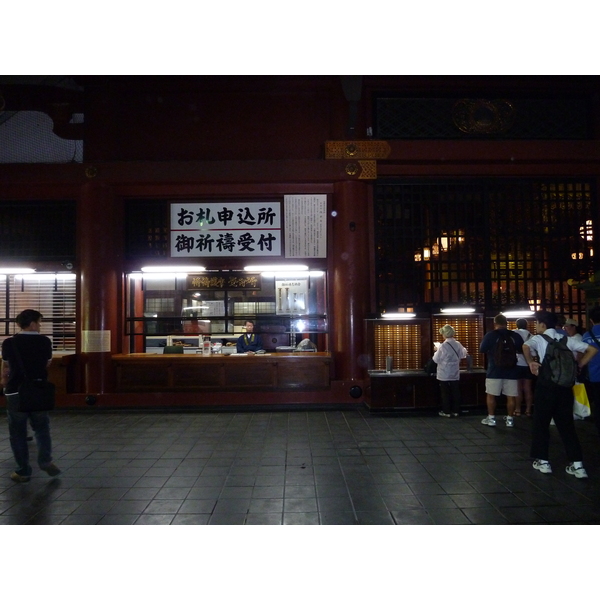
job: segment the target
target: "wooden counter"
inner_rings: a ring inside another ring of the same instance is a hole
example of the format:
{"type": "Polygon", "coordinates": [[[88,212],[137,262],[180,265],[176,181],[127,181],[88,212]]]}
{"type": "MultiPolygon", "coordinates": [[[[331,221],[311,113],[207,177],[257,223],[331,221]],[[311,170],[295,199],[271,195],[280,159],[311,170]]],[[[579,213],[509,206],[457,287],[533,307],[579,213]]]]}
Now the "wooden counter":
{"type": "MultiPolygon", "coordinates": [[[[395,370],[390,373],[378,370],[369,371],[369,382],[365,391],[365,403],[372,411],[383,410],[395,410],[439,407],[441,403],[439,387],[439,383],[436,377],[427,374],[420,370],[395,370]]],[[[461,405],[465,407],[476,407],[485,406],[486,401],[485,386],[485,369],[474,369],[471,371],[461,370],[460,377],[461,405]]]]}
{"type": "Polygon", "coordinates": [[[111,358],[116,367],[116,392],[183,392],[206,391],[232,391],[321,390],[330,388],[332,362],[331,353],[299,353],[276,353],[261,355],[213,355],[209,356],[193,355],[125,354],[115,355],[111,358]]]}

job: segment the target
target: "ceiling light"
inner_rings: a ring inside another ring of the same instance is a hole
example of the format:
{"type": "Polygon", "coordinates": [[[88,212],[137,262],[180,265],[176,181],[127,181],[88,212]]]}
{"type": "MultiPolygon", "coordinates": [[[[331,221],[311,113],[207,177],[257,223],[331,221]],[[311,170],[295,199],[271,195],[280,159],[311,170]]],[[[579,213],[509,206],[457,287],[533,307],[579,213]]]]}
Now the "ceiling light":
{"type": "Polygon", "coordinates": [[[17,268],[4,267],[0,267],[0,274],[18,274],[31,273],[35,273],[35,269],[31,268],[15,267],[17,268]]]}
{"type": "Polygon", "coordinates": [[[416,317],[416,313],[384,313],[383,315],[382,313],[382,318],[389,319],[401,319],[399,320],[407,319],[411,319],[416,317]]]}
{"type": "Polygon", "coordinates": [[[142,267],[140,271],[147,273],[160,273],[162,274],[167,273],[188,272],[205,271],[205,267],[193,265],[184,266],[178,265],[180,266],[150,266],[142,267]]]}
{"type": "Polygon", "coordinates": [[[309,267],[305,265],[272,265],[267,264],[263,265],[253,265],[245,266],[244,269],[246,271],[261,272],[266,271],[270,272],[279,271],[305,271],[309,269],[309,267]]]}
{"type": "Polygon", "coordinates": [[[466,314],[473,313],[475,312],[475,308],[471,307],[459,307],[451,308],[453,307],[449,307],[447,308],[443,308],[442,307],[441,312],[445,314],[466,314]]]}

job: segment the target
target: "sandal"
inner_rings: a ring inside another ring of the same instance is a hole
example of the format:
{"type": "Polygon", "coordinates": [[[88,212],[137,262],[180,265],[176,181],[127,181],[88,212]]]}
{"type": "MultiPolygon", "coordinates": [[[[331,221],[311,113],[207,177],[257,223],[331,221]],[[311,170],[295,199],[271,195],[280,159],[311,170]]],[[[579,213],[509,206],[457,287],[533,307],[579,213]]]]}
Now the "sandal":
{"type": "Polygon", "coordinates": [[[515,410],[513,414],[513,416],[521,416],[521,414],[520,410],[515,410]]]}
{"type": "Polygon", "coordinates": [[[532,413],[530,411],[526,411],[525,414],[525,416],[530,417],[532,417],[532,413]]]}

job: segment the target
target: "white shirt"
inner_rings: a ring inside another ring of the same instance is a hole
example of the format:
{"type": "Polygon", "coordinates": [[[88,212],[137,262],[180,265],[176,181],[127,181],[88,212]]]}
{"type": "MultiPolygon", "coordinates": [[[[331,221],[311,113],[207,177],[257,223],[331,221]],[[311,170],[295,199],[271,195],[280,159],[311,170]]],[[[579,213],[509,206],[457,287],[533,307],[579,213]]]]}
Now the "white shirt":
{"type": "Polygon", "coordinates": [[[459,379],[460,375],[460,360],[467,357],[467,350],[455,338],[450,337],[443,342],[433,356],[433,360],[438,366],[436,376],[438,380],[445,381],[454,381],[459,379]]]}
{"type": "MultiPolygon", "coordinates": [[[[524,329],[517,329],[513,330],[522,337],[524,342],[531,338],[531,334],[528,330],[524,329]]],[[[517,366],[523,366],[527,367],[527,361],[522,353],[517,353],[517,366]]]]}
{"type": "MultiPolygon", "coordinates": [[[[537,355],[539,363],[543,362],[548,344],[549,343],[539,334],[531,337],[528,341],[524,342],[531,350],[533,355],[537,355]]],[[[589,345],[584,342],[580,341],[572,337],[567,337],[567,347],[574,352],[584,353],[587,349],[589,345]]],[[[562,334],[551,328],[544,332],[545,335],[554,339],[559,339],[564,336],[562,334]]]]}

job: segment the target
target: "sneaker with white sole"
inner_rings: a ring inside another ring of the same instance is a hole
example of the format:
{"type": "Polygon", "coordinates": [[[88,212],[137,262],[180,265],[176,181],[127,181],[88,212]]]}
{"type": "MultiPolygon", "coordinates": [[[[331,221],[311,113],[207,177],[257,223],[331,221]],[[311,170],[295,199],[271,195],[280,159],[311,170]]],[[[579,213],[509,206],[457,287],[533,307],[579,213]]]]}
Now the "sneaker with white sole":
{"type": "Polygon", "coordinates": [[[440,411],[438,414],[440,415],[438,416],[450,418],[451,416],[451,414],[449,413],[443,412],[445,411],[440,411]]]}
{"type": "Polygon", "coordinates": [[[507,427],[514,427],[514,422],[513,417],[507,416],[505,416],[504,419],[505,422],[507,427]]]}
{"type": "Polygon", "coordinates": [[[586,471],[583,467],[584,466],[579,467],[575,467],[573,464],[569,464],[565,469],[567,473],[573,475],[577,478],[579,479],[584,478],[588,478],[588,475],[586,471]]]}
{"type": "Polygon", "coordinates": [[[552,473],[552,469],[550,464],[548,461],[536,460],[535,460],[532,465],[534,469],[539,470],[541,473],[550,474],[552,473]]]}
{"type": "Polygon", "coordinates": [[[485,418],[480,422],[483,424],[491,427],[495,427],[496,426],[496,422],[495,418],[490,418],[490,416],[489,416],[485,418]]]}

